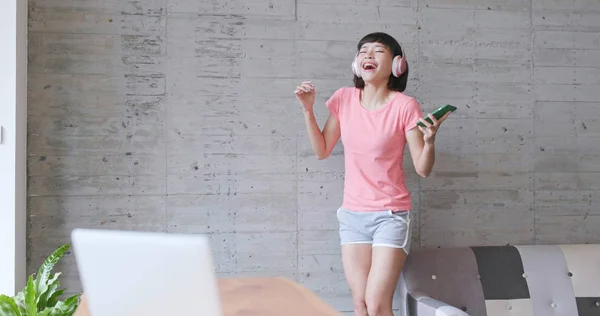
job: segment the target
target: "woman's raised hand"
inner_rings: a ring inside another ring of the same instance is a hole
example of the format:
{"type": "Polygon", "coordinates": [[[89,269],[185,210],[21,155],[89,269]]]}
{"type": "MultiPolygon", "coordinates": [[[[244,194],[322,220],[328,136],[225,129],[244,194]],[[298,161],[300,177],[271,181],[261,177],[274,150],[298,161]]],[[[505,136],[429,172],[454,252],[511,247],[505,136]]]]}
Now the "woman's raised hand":
{"type": "Polygon", "coordinates": [[[435,137],[438,130],[440,126],[447,118],[452,112],[448,112],[442,117],[438,121],[430,112],[427,116],[432,120],[433,124],[428,122],[423,118],[418,120],[427,127],[417,126],[423,134],[424,142],[428,144],[433,144],[435,141],[435,137]]]}
{"type": "Polygon", "coordinates": [[[310,81],[305,81],[301,83],[303,84],[297,86],[295,92],[296,98],[301,102],[304,111],[308,112],[312,112],[315,100],[315,89],[314,84],[310,81]]]}

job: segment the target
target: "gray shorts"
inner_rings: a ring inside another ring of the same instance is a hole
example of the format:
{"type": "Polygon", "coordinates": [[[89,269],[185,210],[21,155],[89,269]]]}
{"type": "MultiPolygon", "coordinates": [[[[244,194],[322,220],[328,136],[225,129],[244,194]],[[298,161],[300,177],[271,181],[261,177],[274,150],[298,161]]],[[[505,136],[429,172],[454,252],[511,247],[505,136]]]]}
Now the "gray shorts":
{"type": "Polygon", "coordinates": [[[384,246],[403,249],[408,254],[410,249],[412,228],[411,221],[411,211],[393,211],[389,210],[360,212],[348,210],[344,208],[339,208],[337,212],[337,216],[339,224],[339,232],[341,244],[372,244],[373,247],[378,246],[384,246]]]}

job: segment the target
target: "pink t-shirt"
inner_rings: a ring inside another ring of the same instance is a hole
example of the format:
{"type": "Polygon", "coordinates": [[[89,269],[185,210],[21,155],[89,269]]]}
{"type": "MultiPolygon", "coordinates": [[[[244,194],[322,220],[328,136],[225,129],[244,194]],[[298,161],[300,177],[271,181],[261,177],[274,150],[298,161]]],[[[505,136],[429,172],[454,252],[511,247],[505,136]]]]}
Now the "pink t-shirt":
{"type": "Polygon", "coordinates": [[[419,103],[413,98],[401,93],[397,93],[393,100],[380,109],[373,111],[365,109],[360,103],[360,90],[353,87],[345,87],[336,91],[326,103],[327,109],[340,121],[341,139],[344,147],[345,165],[345,172],[344,193],[342,207],[354,211],[411,210],[412,206],[411,196],[406,186],[404,171],[402,167],[406,140],[405,133],[416,126],[417,120],[423,116],[419,103]]]}

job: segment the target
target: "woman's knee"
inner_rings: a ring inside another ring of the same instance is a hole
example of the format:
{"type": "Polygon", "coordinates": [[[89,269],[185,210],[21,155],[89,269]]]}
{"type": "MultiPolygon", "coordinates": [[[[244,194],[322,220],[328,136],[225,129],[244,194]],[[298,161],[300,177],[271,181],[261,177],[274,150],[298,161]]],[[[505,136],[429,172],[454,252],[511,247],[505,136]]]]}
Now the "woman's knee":
{"type": "Polygon", "coordinates": [[[370,316],[377,316],[382,315],[382,308],[380,305],[376,304],[370,304],[367,308],[367,314],[370,316]]]}
{"type": "Polygon", "coordinates": [[[383,300],[379,298],[375,298],[371,299],[367,299],[365,302],[366,304],[367,314],[369,316],[384,316],[393,315],[392,312],[392,306],[391,302],[386,302],[383,300]]]}
{"type": "Polygon", "coordinates": [[[353,305],[355,314],[359,316],[368,316],[368,313],[366,304],[364,299],[353,299],[353,305]]]}

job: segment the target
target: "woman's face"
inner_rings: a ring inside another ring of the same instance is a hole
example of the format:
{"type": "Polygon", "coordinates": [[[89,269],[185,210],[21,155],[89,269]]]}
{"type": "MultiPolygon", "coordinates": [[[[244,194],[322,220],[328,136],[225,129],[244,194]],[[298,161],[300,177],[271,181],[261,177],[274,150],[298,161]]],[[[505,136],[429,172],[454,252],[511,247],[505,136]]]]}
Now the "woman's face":
{"type": "Polygon", "coordinates": [[[357,62],[360,69],[362,79],[367,83],[375,84],[376,83],[383,82],[387,84],[388,79],[391,74],[393,57],[389,49],[383,44],[374,42],[372,43],[365,43],[360,49],[357,58],[357,62]]]}

